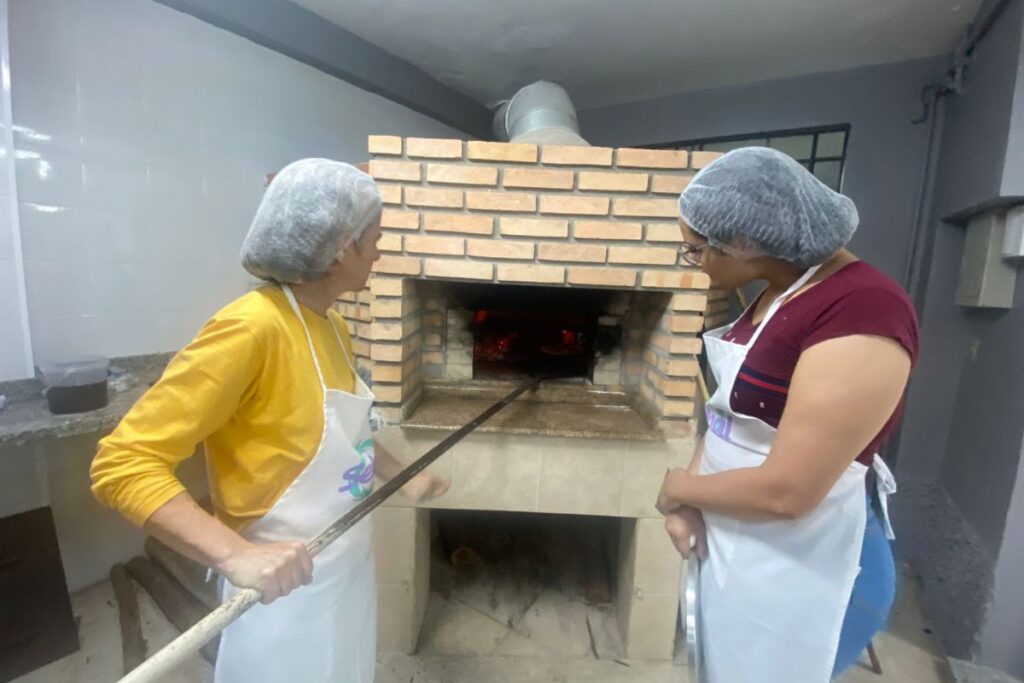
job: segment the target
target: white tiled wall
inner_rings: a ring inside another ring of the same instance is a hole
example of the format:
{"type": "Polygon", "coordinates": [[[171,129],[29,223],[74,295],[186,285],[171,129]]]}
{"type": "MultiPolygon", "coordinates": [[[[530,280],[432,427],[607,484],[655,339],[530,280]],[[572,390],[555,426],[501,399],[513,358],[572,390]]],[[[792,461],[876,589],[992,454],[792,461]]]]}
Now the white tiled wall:
{"type": "MultiPolygon", "coordinates": [[[[18,266],[18,246],[15,239],[15,219],[17,215],[16,194],[14,186],[13,160],[10,112],[10,92],[8,81],[0,79],[0,379],[19,379],[30,375],[31,360],[28,351],[22,280],[18,266]]],[[[0,0],[0,69],[6,68],[9,54],[7,0],[0,0]]]]}
{"type": "MultiPolygon", "coordinates": [[[[323,156],[349,161],[365,161],[368,133],[460,137],[457,131],[260,46],[148,0],[31,0],[10,4],[12,68],[17,180],[33,343],[37,361],[89,351],[114,356],[176,349],[188,340],[208,316],[247,288],[248,278],[237,263],[238,250],[263,189],[263,176],[300,157],[323,156]]],[[[3,252],[0,246],[0,279],[3,275],[3,252]]]]}
{"type": "MultiPolygon", "coordinates": [[[[18,272],[16,265],[13,240],[11,204],[14,200],[6,181],[9,174],[3,172],[6,157],[11,151],[3,145],[0,150],[4,156],[0,161],[0,381],[7,379],[19,379],[29,376],[26,358],[24,333],[20,298],[18,290],[18,272]]],[[[2,123],[0,124],[0,136],[4,135],[2,123]]]]}

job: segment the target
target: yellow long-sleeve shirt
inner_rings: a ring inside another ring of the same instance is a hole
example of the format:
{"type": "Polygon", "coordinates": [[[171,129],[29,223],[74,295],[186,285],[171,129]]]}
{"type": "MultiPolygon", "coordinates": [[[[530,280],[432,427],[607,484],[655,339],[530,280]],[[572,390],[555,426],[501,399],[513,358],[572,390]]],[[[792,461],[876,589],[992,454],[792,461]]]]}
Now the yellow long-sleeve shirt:
{"type": "MultiPolygon", "coordinates": [[[[264,515],[315,454],[323,431],[322,392],[303,329],[280,287],[266,286],[232,302],[213,317],[190,344],[174,357],[161,378],[135,405],[110,435],[102,440],[91,467],[92,491],[99,501],[118,510],[136,524],[142,525],[154,511],[185,489],[175,475],[175,468],[204,443],[212,499],[219,518],[235,530],[264,515]]],[[[355,381],[329,320],[301,306],[329,388],[352,391],[355,381]]],[[[353,358],[347,327],[334,311],[330,313],[349,354],[353,358]]]]}

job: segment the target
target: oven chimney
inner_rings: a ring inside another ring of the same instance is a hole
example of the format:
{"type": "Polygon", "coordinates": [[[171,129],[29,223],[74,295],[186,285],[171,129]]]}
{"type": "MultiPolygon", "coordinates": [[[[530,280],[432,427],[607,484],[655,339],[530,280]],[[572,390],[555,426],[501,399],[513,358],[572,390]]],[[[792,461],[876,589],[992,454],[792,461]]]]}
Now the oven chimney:
{"type": "Polygon", "coordinates": [[[499,140],[522,143],[589,146],[588,142],[581,137],[575,108],[566,90],[557,84],[541,80],[521,88],[511,99],[500,104],[495,114],[493,130],[499,140]]]}

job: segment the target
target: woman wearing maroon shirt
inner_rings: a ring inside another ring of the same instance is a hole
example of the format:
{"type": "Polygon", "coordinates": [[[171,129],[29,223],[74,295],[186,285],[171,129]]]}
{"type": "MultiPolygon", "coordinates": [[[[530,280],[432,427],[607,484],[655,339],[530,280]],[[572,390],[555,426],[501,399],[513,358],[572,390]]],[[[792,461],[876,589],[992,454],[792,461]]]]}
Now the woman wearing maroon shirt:
{"type": "Polygon", "coordinates": [[[897,425],[909,376],[918,352],[918,322],[907,297],[897,284],[844,249],[859,219],[853,201],[828,189],[791,158],[768,148],[744,148],[721,157],[698,174],[680,198],[683,256],[706,272],[718,288],[732,289],[761,280],[768,286],[734,324],[705,334],[705,346],[718,387],[706,406],[709,429],[700,442],[690,467],[667,474],[658,500],[671,539],[685,557],[694,549],[700,558],[700,630],[704,671],[708,683],[823,683],[853,664],[888,615],[894,592],[894,570],[885,498],[896,486],[877,450],[897,425]],[[881,521],[864,486],[868,470],[877,474],[881,521]]]}

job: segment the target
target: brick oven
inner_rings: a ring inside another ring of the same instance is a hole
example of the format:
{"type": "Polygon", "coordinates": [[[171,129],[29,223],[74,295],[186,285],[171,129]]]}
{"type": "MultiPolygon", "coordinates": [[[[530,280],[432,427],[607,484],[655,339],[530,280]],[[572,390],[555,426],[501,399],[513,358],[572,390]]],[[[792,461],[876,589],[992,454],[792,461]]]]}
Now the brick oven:
{"type": "Polygon", "coordinates": [[[666,468],[685,464],[691,455],[700,341],[706,315],[720,317],[729,304],[720,294],[709,299],[707,276],[679,261],[676,199],[694,172],[715,155],[677,151],[370,136],[370,170],[384,196],[382,255],[367,290],[338,304],[350,324],[359,364],[369,370],[380,409],[389,424],[380,437],[398,456],[413,459],[530,374],[554,378],[516,402],[434,464],[434,471],[453,480],[450,492],[422,507],[397,501],[375,512],[379,554],[380,646],[384,650],[414,651],[425,610],[429,583],[430,508],[589,515],[620,518],[614,597],[617,624],[628,657],[662,659],[672,656],[681,561],[664,534],[653,500],[666,468]]]}

